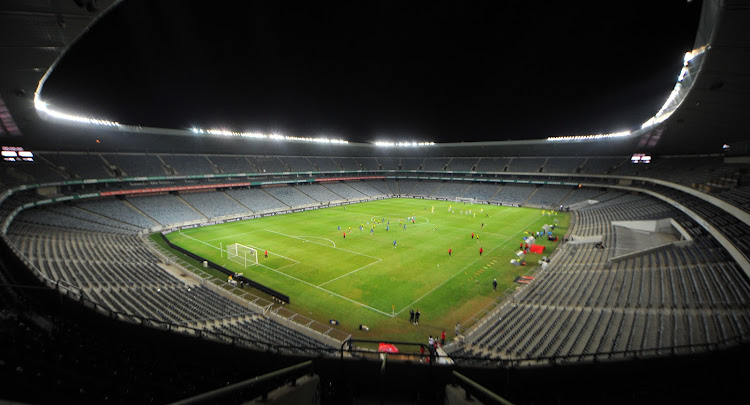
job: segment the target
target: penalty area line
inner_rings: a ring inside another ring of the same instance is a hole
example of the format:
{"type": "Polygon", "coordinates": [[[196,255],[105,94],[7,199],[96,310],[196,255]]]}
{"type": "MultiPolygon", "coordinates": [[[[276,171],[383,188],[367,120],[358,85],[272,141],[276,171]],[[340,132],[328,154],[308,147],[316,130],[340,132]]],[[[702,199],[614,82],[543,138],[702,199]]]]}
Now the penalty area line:
{"type": "Polygon", "coordinates": [[[281,272],[261,264],[258,264],[258,266],[263,267],[274,272],[309,286],[330,294],[337,297],[373,311],[379,313],[388,317],[393,317],[393,315],[388,313],[369,306],[349,298],[308,282],[295,277],[283,272],[281,272]]]}
{"type": "MultiPolygon", "coordinates": [[[[300,279],[289,274],[285,273],[264,265],[258,262],[257,266],[265,268],[276,273],[294,280],[327,293],[360,306],[381,314],[388,317],[393,317],[394,315],[388,313],[369,306],[321,287],[315,285],[309,282],[300,279]]],[[[189,238],[201,243],[205,244],[213,248],[220,249],[212,245],[189,236],[190,235],[184,235],[189,238]]],[[[295,262],[294,264],[300,263],[292,259],[286,258],[295,262]]]]}
{"type": "Polygon", "coordinates": [[[320,284],[317,286],[322,286],[349,275],[359,271],[365,268],[380,262],[383,259],[379,259],[376,261],[368,264],[354,270],[350,272],[337,277],[320,284]]]}

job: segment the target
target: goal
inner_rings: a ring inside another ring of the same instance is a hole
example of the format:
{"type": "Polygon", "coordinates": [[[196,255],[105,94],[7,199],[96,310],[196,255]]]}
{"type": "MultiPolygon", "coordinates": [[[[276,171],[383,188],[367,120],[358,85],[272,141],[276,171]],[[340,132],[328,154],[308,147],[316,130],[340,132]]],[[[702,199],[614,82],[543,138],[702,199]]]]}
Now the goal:
{"type": "Polygon", "coordinates": [[[455,202],[458,203],[463,203],[473,205],[475,202],[475,198],[456,197],[455,202]]]}
{"type": "Polygon", "coordinates": [[[257,249],[253,248],[237,243],[226,246],[226,250],[227,258],[232,261],[241,265],[245,268],[249,266],[258,264],[258,254],[257,249]]]}

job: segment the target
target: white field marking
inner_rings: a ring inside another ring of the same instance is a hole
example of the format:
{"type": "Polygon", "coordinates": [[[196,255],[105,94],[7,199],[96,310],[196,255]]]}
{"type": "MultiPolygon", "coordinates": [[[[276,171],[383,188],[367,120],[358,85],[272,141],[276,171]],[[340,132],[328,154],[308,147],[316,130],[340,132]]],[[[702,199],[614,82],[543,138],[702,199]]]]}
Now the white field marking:
{"type": "MultiPolygon", "coordinates": [[[[472,266],[477,262],[483,258],[481,256],[472,262],[468,265],[462,268],[456,273],[420,297],[410,304],[398,311],[395,315],[398,315],[406,309],[414,306],[414,305],[425,297],[444,285],[445,284],[467,269],[472,266]]],[[[487,253],[493,252],[508,242],[510,239],[523,232],[524,231],[520,231],[515,234],[509,237],[504,241],[498,244],[497,246],[487,253]]],[[[540,219],[536,218],[525,227],[523,228],[524,230],[540,219]]]]}
{"type": "MultiPolygon", "coordinates": [[[[208,246],[216,249],[221,251],[222,249],[211,244],[200,240],[195,238],[188,235],[182,234],[185,236],[200,243],[202,243],[208,246]]],[[[300,262],[296,260],[279,254],[275,253],[269,251],[269,252],[274,254],[275,255],[291,261],[295,263],[296,264],[300,262]]],[[[265,250],[252,245],[244,245],[255,249],[256,249],[257,254],[265,250]]]]}
{"type": "Polygon", "coordinates": [[[250,234],[256,232],[263,231],[263,229],[257,229],[257,230],[239,233],[237,234],[228,235],[223,237],[207,240],[209,242],[231,238],[242,235],[250,234]]]}
{"type": "MultiPolygon", "coordinates": [[[[314,236],[301,235],[299,238],[316,239],[320,239],[325,240],[331,243],[335,249],[336,245],[335,242],[334,242],[331,240],[326,238],[314,236]]],[[[314,243],[316,242],[311,242],[314,243]]]]}
{"type": "Polygon", "coordinates": [[[337,277],[322,283],[317,286],[322,286],[349,275],[359,271],[365,268],[380,262],[383,259],[379,259],[379,260],[368,264],[361,267],[350,272],[337,277]]]}
{"type": "MultiPolygon", "coordinates": [[[[317,244],[323,246],[339,250],[358,255],[370,258],[376,260],[382,260],[382,259],[357,252],[341,248],[333,247],[324,244],[318,243],[320,242],[308,241],[311,243],[317,244]]],[[[274,231],[266,229],[265,231],[292,238],[296,239],[305,240],[305,239],[300,237],[289,235],[274,231]]]]}
{"type": "Polygon", "coordinates": [[[295,277],[288,274],[266,266],[261,264],[258,265],[260,266],[284,276],[322,291],[360,306],[381,314],[390,318],[392,318],[394,315],[377,309],[364,304],[321,287],[295,277]]]}
{"type": "MultiPolygon", "coordinates": [[[[345,300],[379,313],[388,317],[393,317],[394,315],[388,313],[369,306],[349,298],[325,289],[323,288],[285,273],[259,263],[258,262],[258,266],[265,268],[286,277],[290,278],[294,280],[325,292],[345,300]]],[[[191,237],[188,235],[184,235],[199,242],[207,245],[213,248],[220,249],[208,243],[191,237]]],[[[286,258],[295,262],[292,264],[296,264],[300,263],[295,260],[286,258]]],[[[277,256],[283,257],[285,256],[278,255],[277,256]]],[[[288,267],[288,265],[284,267],[288,267]]]]}

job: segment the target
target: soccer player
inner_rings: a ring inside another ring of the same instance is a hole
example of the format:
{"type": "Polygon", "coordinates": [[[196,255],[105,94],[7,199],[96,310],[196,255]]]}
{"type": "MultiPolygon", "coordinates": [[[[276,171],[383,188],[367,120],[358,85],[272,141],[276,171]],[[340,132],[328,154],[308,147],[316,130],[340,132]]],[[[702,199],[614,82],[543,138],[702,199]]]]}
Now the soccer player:
{"type": "Polygon", "coordinates": [[[481,223],[481,227],[483,230],[484,224],[484,223],[481,223]]]}
{"type": "Polygon", "coordinates": [[[480,235],[476,234],[476,239],[477,243],[479,240],[479,236],[480,235]]]}
{"type": "Polygon", "coordinates": [[[450,247],[448,251],[449,256],[451,256],[452,252],[452,250],[450,247]]]}
{"type": "Polygon", "coordinates": [[[268,251],[266,250],[265,249],[264,254],[264,255],[267,260],[268,256],[268,251]]]}
{"type": "Polygon", "coordinates": [[[348,230],[351,234],[351,226],[350,227],[349,225],[348,230]]]}
{"type": "Polygon", "coordinates": [[[387,225],[385,229],[387,232],[389,229],[389,225],[387,225]]]}
{"type": "Polygon", "coordinates": [[[374,228],[372,228],[370,234],[373,235],[374,233],[374,228]]]}
{"type": "Polygon", "coordinates": [[[479,254],[481,257],[483,253],[483,249],[481,246],[479,250],[479,254]]]}
{"type": "Polygon", "coordinates": [[[339,225],[338,228],[339,232],[341,229],[341,228],[339,225]]]}
{"type": "Polygon", "coordinates": [[[397,241],[395,240],[394,239],[393,244],[394,248],[398,247],[397,246],[397,241]]]}
{"type": "Polygon", "coordinates": [[[346,232],[344,232],[343,235],[343,239],[347,238],[346,237],[346,232]]]}
{"type": "Polygon", "coordinates": [[[435,227],[435,231],[436,231],[440,228],[439,227],[437,224],[435,227]]]}
{"type": "Polygon", "coordinates": [[[472,232],[471,235],[471,239],[474,239],[475,234],[472,232]]]}
{"type": "Polygon", "coordinates": [[[404,230],[406,230],[406,224],[404,224],[403,227],[404,230]]]}

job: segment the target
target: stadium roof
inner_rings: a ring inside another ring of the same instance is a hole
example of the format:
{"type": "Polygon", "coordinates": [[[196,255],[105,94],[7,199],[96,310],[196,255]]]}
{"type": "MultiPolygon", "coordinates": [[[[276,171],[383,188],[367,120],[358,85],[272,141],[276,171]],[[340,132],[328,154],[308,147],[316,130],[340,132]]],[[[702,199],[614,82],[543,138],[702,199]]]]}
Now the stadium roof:
{"type": "MultiPolygon", "coordinates": [[[[455,141],[430,148],[434,154],[621,154],[639,150],[660,153],[718,153],[722,145],[746,140],[741,120],[748,105],[748,31],[742,28],[750,19],[748,1],[705,1],[696,34],[697,5],[679,1],[603,7],[602,2],[543,8],[519,5],[474,9],[459,2],[444,2],[425,8],[382,3],[378,9],[338,6],[257,8],[246,14],[204,2],[150,2],[127,0],[104,12],[117,1],[67,1],[33,2],[10,0],[0,6],[0,96],[18,130],[5,122],[7,142],[38,148],[219,152],[240,151],[293,153],[298,147],[233,139],[213,139],[194,132],[189,142],[175,142],[174,134],[190,135],[184,120],[187,115],[201,128],[221,126],[235,130],[279,131],[294,136],[333,136],[361,142],[379,139],[455,141]],[[689,94],[666,122],[622,139],[548,144],[545,137],[634,130],[658,109],[669,95],[682,65],[682,54],[708,44],[689,94]],[[33,94],[40,79],[66,50],[49,78],[44,100],[73,112],[134,125],[127,128],[90,128],[42,120],[34,109],[33,94]],[[197,57],[174,64],[175,57],[193,52],[197,57]],[[264,96],[258,101],[246,96],[255,90],[264,96]],[[242,93],[221,103],[229,90],[242,93]],[[239,29],[220,29],[224,25],[239,25],[239,29]],[[343,77],[348,71],[364,73],[343,77]],[[607,63],[596,64],[591,55],[607,63]]],[[[347,151],[363,150],[368,149],[353,143],[347,151]]],[[[339,148],[323,145],[321,153],[339,148]]]]}

